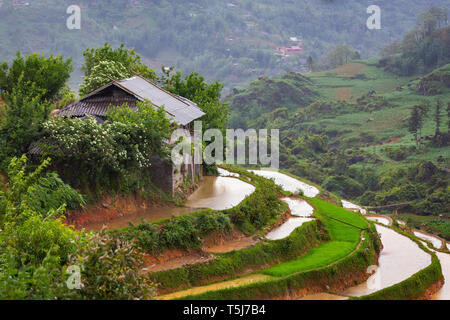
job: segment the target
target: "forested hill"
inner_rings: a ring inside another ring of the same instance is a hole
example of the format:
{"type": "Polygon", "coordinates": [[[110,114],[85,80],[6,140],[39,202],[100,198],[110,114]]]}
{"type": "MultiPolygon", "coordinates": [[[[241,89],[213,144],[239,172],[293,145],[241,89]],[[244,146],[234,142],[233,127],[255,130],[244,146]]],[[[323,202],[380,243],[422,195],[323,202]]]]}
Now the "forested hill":
{"type": "Polygon", "coordinates": [[[157,70],[162,65],[175,66],[185,73],[196,71],[206,76],[207,80],[219,80],[229,87],[256,78],[261,74],[274,75],[284,71],[298,71],[306,58],[311,55],[316,60],[329,51],[331,47],[339,43],[346,43],[366,57],[376,54],[381,47],[399,38],[413,27],[419,14],[432,6],[450,6],[450,0],[379,0],[376,4],[382,8],[382,30],[367,30],[367,6],[374,4],[372,0],[347,0],[343,1],[319,0],[197,0],[193,1],[175,0],[81,0],[77,2],[81,7],[81,30],[70,30],[66,28],[67,8],[74,1],[58,0],[1,0],[0,5],[0,60],[11,60],[18,49],[23,53],[36,52],[61,54],[74,58],[75,70],[70,83],[76,87],[81,81],[81,70],[82,53],[86,47],[98,47],[108,42],[115,46],[122,43],[142,54],[149,65],[157,70]],[[275,54],[275,46],[289,46],[299,44],[288,39],[295,36],[302,42],[303,54],[293,58],[283,58],[275,54]]]}
{"type": "MultiPolygon", "coordinates": [[[[411,203],[406,212],[449,216],[450,200],[450,84],[450,63],[426,75],[413,78],[398,76],[384,70],[379,64],[379,58],[363,61],[356,61],[325,72],[315,73],[304,76],[289,74],[282,77],[272,78],[263,77],[255,81],[246,90],[236,90],[226,98],[231,111],[229,125],[234,128],[280,128],[280,165],[291,172],[319,184],[325,189],[365,205],[376,206],[399,203],[411,203]],[[303,95],[301,101],[294,98],[299,95],[303,95]],[[279,94],[282,89],[283,97],[279,94]]],[[[446,237],[450,237],[447,229],[446,237]]]]}

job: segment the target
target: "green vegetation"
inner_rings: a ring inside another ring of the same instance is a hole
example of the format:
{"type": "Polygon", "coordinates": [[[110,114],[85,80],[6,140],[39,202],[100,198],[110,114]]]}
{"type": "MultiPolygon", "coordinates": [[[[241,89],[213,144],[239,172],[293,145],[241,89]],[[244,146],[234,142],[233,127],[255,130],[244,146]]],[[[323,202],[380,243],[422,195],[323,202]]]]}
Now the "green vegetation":
{"type": "Polygon", "coordinates": [[[417,91],[421,94],[425,96],[430,96],[440,94],[446,91],[450,86],[450,64],[446,64],[446,65],[442,67],[435,70],[421,78],[419,82],[417,87],[417,91]]]}
{"type": "Polygon", "coordinates": [[[143,262],[143,256],[134,245],[102,234],[90,235],[76,231],[62,223],[65,207],[73,201],[81,201],[81,196],[68,186],[63,184],[54,173],[45,172],[48,162],[43,162],[36,170],[25,166],[26,157],[19,159],[13,158],[8,171],[8,183],[0,193],[0,299],[134,299],[151,298],[153,286],[147,275],[141,274],[140,267],[143,262]],[[81,269],[79,290],[69,289],[66,283],[70,275],[67,271],[70,266],[77,266],[81,269]],[[50,182],[56,189],[48,191],[50,182]]]}
{"type": "Polygon", "coordinates": [[[132,226],[119,230],[112,230],[111,233],[125,240],[137,240],[137,245],[141,248],[151,253],[160,252],[166,249],[175,248],[180,249],[193,248],[197,248],[201,246],[201,239],[205,236],[215,231],[226,232],[231,229],[230,217],[220,212],[213,212],[210,210],[203,210],[201,211],[177,217],[156,223],[148,223],[144,222],[136,226],[132,226]]]}
{"type": "MultiPolygon", "coordinates": [[[[232,96],[226,98],[225,101],[229,102],[232,112],[229,122],[232,128],[261,128],[266,126],[273,121],[286,118],[290,112],[300,107],[305,107],[314,101],[318,96],[312,84],[311,80],[299,74],[289,73],[280,78],[269,79],[265,77],[252,83],[247,89],[235,92],[232,96]]],[[[277,122],[271,124],[275,129],[277,122]]]]}
{"type": "MultiPolygon", "coordinates": [[[[296,2],[256,0],[241,0],[237,3],[229,3],[218,0],[174,1],[163,0],[138,2],[130,0],[92,2],[84,0],[78,2],[81,8],[82,20],[81,30],[68,30],[65,23],[67,3],[55,0],[43,2],[30,2],[27,6],[17,5],[16,1],[4,0],[0,12],[0,56],[6,59],[12,59],[18,49],[23,52],[33,51],[48,54],[57,50],[64,55],[73,57],[76,72],[71,81],[74,88],[79,85],[82,74],[79,70],[83,63],[85,48],[99,47],[108,42],[117,47],[122,43],[142,54],[142,60],[156,70],[162,65],[170,66],[174,65],[184,73],[196,71],[204,75],[208,81],[220,80],[229,89],[239,84],[244,84],[262,74],[271,75],[294,70],[307,70],[306,59],[310,55],[316,62],[338,43],[345,43],[361,53],[362,58],[378,54],[380,44],[390,43],[414,27],[417,15],[429,8],[430,4],[420,0],[383,1],[379,3],[383,12],[383,21],[390,27],[371,32],[366,29],[366,11],[371,2],[351,0],[341,3],[334,1],[304,1],[296,2]],[[287,46],[296,45],[302,41],[303,55],[291,57],[276,55],[276,46],[287,46]],[[289,37],[297,37],[299,41],[290,41],[289,37]]],[[[449,6],[448,0],[434,0],[433,6],[449,6]]]]}
{"type": "Polygon", "coordinates": [[[449,102],[450,90],[446,89],[433,96],[423,96],[417,93],[417,81],[407,77],[398,77],[377,67],[377,60],[353,62],[329,71],[307,75],[310,81],[291,76],[291,81],[297,82],[284,95],[289,97],[297,92],[292,88],[308,86],[310,97],[304,96],[302,101],[313,100],[312,104],[295,107],[288,103],[280,105],[276,111],[257,116],[257,108],[253,117],[246,120],[248,101],[240,102],[240,97],[253,96],[262,101],[260,111],[264,105],[273,106],[277,96],[271,92],[269,82],[285,81],[281,78],[257,80],[249,89],[227,97],[231,112],[229,124],[234,127],[280,128],[280,162],[282,167],[294,174],[305,178],[340,196],[371,206],[407,202],[412,205],[404,210],[420,214],[432,215],[446,214],[448,206],[447,200],[450,175],[443,168],[449,167],[446,107],[449,102]],[[416,110],[417,121],[411,126],[411,114],[416,110]],[[259,95],[254,95],[254,88],[258,88],[259,95]]]}
{"type": "Polygon", "coordinates": [[[344,275],[351,273],[355,275],[367,272],[366,268],[374,262],[375,258],[375,252],[379,252],[379,241],[372,223],[370,228],[364,232],[365,239],[359,248],[352,253],[330,265],[320,268],[303,272],[298,272],[279,278],[275,278],[236,287],[207,292],[202,294],[183,297],[182,299],[198,299],[205,300],[212,299],[235,300],[258,299],[265,299],[287,295],[293,290],[297,290],[311,286],[322,286],[325,291],[326,286],[338,285],[344,275]]]}
{"type": "Polygon", "coordinates": [[[201,239],[214,231],[225,232],[230,230],[232,223],[247,234],[253,234],[261,232],[275,222],[286,209],[287,205],[279,200],[276,188],[273,181],[265,179],[237,167],[227,166],[227,170],[238,172],[243,180],[256,186],[256,190],[238,205],[230,209],[220,211],[204,210],[152,223],[142,223],[136,226],[132,226],[119,230],[110,231],[115,235],[126,240],[136,239],[138,246],[149,252],[160,252],[166,249],[175,248],[197,248],[201,246],[201,239]]]}
{"type": "Polygon", "coordinates": [[[47,100],[53,102],[61,92],[70,76],[73,69],[70,58],[66,60],[61,55],[46,57],[40,54],[32,53],[24,58],[18,51],[17,54],[10,66],[5,62],[0,66],[0,89],[7,92],[14,92],[22,83],[30,85],[34,83],[36,89],[41,90],[41,96],[39,97],[42,101],[47,100]]]}
{"type": "Polygon", "coordinates": [[[337,241],[331,241],[310,250],[307,255],[299,259],[293,260],[276,266],[263,271],[264,274],[280,277],[299,272],[306,271],[328,265],[344,257],[355,248],[353,243],[337,241]]]}
{"type": "Polygon", "coordinates": [[[450,242],[450,222],[449,218],[443,219],[441,217],[431,216],[424,216],[409,214],[403,214],[397,218],[406,222],[409,227],[417,229],[422,229],[427,232],[434,233],[450,242]]]}
{"type": "Polygon", "coordinates": [[[27,151],[29,144],[35,139],[42,127],[42,123],[48,118],[50,111],[54,108],[51,103],[55,101],[63,94],[65,85],[73,68],[71,64],[71,59],[65,60],[60,56],[51,56],[47,58],[39,54],[32,53],[24,58],[18,52],[16,57],[10,66],[5,62],[0,67],[0,92],[5,104],[2,108],[4,114],[0,119],[0,167],[5,169],[12,157],[19,156],[27,151]]]}
{"type": "MultiPolygon", "coordinates": [[[[420,15],[416,24],[416,28],[405,35],[402,41],[395,42],[384,49],[385,57],[379,61],[379,65],[399,75],[411,75],[423,73],[446,64],[450,62],[450,38],[449,34],[450,27],[440,28],[448,23],[448,9],[445,7],[433,7],[420,15]]],[[[427,88],[425,86],[425,93],[427,88]]]]}
{"type": "Polygon", "coordinates": [[[326,231],[330,238],[330,241],[310,250],[305,256],[264,270],[263,273],[274,276],[285,276],[297,272],[310,270],[326,266],[344,257],[354,250],[360,241],[361,229],[367,228],[368,224],[366,220],[358,215],[328,202],[318,199],[309,199],[315,210],[315,215],[324,225],[326,231]]]}
{"type": "MultiPolygon", "coordinates": [[[[281,284],[281,289],[286,290],[284,282],[292,276],[303,280],[292,280],[292,289],[299,288],[310,281],[309,276],[317,270],[325,270],[326,278],[322,281],[334,281],[332,274],[341,274],[333,266],[353,259],[355,254],[361,254],[360,248],[357,248],[362,232],[371,239],[363,240],[360,246],[368,247],[375,251],[379,251],[380,245],[373,224],[369,224],[363,217],[358,214],[348,211],[330,203],[319,199],[308,199],[314,206],[317,220],[304,224],[284,239],[259,243],[249,248],[224,254],[218,254],[214,260],[204,263],[200,263],[176,269],[157,272],[153,274],[152,278],[155,282],[160,283],[165,292],[169,289],[174,288],[178,290],[190,286],[196,286],[214,282],[216,278],[223,280],[223,276],[231,277],[237,275],[244,269],[253,269],[275,263],[281,263],[269,268],[254,272],[261,273],[283,278],[274,280],[269,279],[257,284],[242,285],[246,289],[238,288],[220,290],[199,295],[188,298],[201,299],[235,299],[238,291],[241,299],[249,297],[245,290],[257,291],[257,295],[253,297],[273,297],[276,293],[269,294],[269,290],[260,293],[263,287],[281,284]],[[328,270],[333,270],[329,275],[328,270]],[[319,236],[323,231],[323,235],[319,236]]],[[[365,250],[365,254],[371,255],[374,251],[365,250]]],[[[359,266],[355,261],[353,267],[359,266]]],[[[279,293],[280,289],[274,290],[279,293]]]]}
{"type": "Polygon", "coordinates": [[[316,221],[312,221],[302,225],[293,232],[286,238],[280,240],[261,242],[245,249],[233,251],[222,254],[217,254],[216,258],[208,262],[195,264],[180,268],[152,273],[151,279],[166,291],[170,288],[175,288],[178,290],[191,286],[196,286],[214,282],[216,277],[223,281],[224,277],[230,278],[238,275],[245,270],[252,269],[257,269],[265,266],[287,261],[301,256],[320,243],[325,240],[327,236],[322,232],[320,224],[316,221]]]}
{"type": "Polygon", "coordinates": [[[151,156],[158,155],[163,157],[169,153],[169,149],[165,141],[170,137],[171,127],[163,109],[156,110],[149,102],[138,102],[136,111],[132,111],[127,105],[110,110],[108,120],[103,124],[98,124],[94,118],[88,117],[84,120],[58,117],[50,119],[43,124],[42,137],[37,144],[43,150],[42,155],[53,157],[58,167],[67,168],[62,177],[76,187],[84,187],[82,183],[87,181],[89,186],[93,186],[101,179],[101,184],[95,187],[112,190],[118,190],[117,180],[128,173],[137,170],[143,171],[150,165],[149,160],[151,156]],[[78,172],[74,176],[73,172],[78,172]]]}

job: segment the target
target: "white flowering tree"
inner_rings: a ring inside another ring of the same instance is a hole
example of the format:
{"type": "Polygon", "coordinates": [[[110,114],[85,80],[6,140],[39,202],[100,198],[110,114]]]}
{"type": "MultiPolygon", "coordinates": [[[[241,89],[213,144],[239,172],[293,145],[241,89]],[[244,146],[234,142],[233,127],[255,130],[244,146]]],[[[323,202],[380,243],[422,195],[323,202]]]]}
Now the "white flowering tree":
{"type": "Polygon", "coordinates": [[[53,118],[44,123],[44,137],[40,143],[45,155],[51,156],[56,162],[73,168],[80,172],[85,172],[93,177],[107,173],[123,174],[128,170],[140,170],[150,166],[150,159],[154,154],[164,158],[168,153],[168,147],[166,142],[170,136],[171,125],[163,110],[154,108],[149,102],[138,102],[135,112],[126,105],[119,107],[110,107],[111,111],[108,114],[108,120],[103,124],[98,124],[94,118],[88,116],[85,120],[66,118],[53,118]]]}
{"type": "Polygon", "coordinates": [[[83,77],[84,81],[79,90],[80,96],[84,96],[110,82],[111,82],[111,79],[120,80],[131,76],[133,74],[125,68],[120,62],[112,61],[102,61],[95,65],[92,69],[90,74],[83,77]]]}

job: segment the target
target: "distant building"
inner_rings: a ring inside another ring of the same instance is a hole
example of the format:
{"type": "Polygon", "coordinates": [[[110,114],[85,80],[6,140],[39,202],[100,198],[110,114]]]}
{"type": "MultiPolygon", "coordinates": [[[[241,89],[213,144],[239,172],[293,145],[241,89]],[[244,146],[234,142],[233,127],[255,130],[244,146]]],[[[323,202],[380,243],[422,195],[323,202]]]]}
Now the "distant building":
{"type": "Polygon", "coordinates": [[[301,46],[302,44],[301,42],[297,42],[299,43],[295,46],[286,47],[282,46],[278,46],[276,47],[276,51],[280,53],[284,56],[293,56],[304,53],[303,52],[303,50],[301,46]]]}

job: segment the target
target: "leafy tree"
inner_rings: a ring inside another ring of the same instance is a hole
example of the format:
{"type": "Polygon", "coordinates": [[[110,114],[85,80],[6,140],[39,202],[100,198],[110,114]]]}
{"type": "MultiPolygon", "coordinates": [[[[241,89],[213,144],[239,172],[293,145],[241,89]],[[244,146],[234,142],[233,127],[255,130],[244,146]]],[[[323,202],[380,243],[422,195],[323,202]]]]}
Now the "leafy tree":
{"type": "Polygon", "coordinates": [[[155,286],[150,279],[151,274],[142,272],[144,263],[144,252],[138,248],[137,244],[132,241],[124,241],[104,233],[98,234],[89,234],[83,241],[78,240],[76,244],[77,248],[76,252],[70,256],[70,260],[69,264],[82,266],[81,271],[81,281],[82,287],[77,294],[79,298],[85,299],[106,300],[111,300],[150,299],[154,293],[155,286]]]}
{"type": "Polygon", "coordinates": [[[163,69],[163,75],[160,80],[160,82],[166,90],[186,98],[196,103],[206,115],[202,117],[204,131],[210,128],[215,128],[221,130],[225,130],[229,115],[228,106],[226,103],[220,102],[220,96],[223,86],[218,82],[207,84],[204,78],[196,73],[192,73],[182,78],[181,72],[176,72],[175,74],[171,74],[172,69],[163,69]]]}
{"type": "Polygon", "coordinates": [[[438,25],[438,23],[436,17],[430,12],[429,11],[422,13],[419,17],[418,21],[418,25],[422,33],[423,37],[425,37],[431,35],[436,29],[438,25]]]}
{"type": "Polygon", "coordinates": [[[134,299],[151,298],[154,286],[147,274],[142,274],[143,254],[130,242],[125,242],[105,235],[93,234],[87,235],[63,224],[62,217],[53,218],[64,211],[64,202],[51,201],[46,208],[47,212],[41,214],[33,210],[33,199],[35,191],[48,187],[44,170],[50,162],[45,161],[34,170],[30,170],[26,165],[26,156],[19,159],[15,158],[11,161],[8,173],[8,187],[5,192],[0,192],[0,299],[134,299]],[[83,286],[80,290],[70,290],[65,283],[68,277],[67,268],[72,265],[80,266],[82,273],[81,278],[83,286]]]}
{"type": "Polygon", "coordinates": [[[447,105],[446,112],[447,110],[447,116],[448,122],[447,120],[448,133],[450,133],[450,101],[447,105]]]}
{"type": "Polygon", "coordinates": [[[346,63],[355,58],[357,58],[357,55],[355,54],[355,50],[349,46],[345,44],[340,44],[333,47],[330,51],[323,59],[323,63],[326,67],[331,68],[337,67],[346,63]]]}
{"type": "Polygon", "coordinates": [[[42,101],[45,90],[38,87],[33,83],[23,81],[23,76],[20,76],[16,85],[9,91],[4,94],[6,99],[5,110],[5,116],[0,124],[0,158],[2,161],[9,157],[26,153],[31,142],[35,139],[41,127],[42,122],[46,120],[52,107],[48,102],[42,101]]]}
{"type": "Polygon", "coordinates": [[[438,99],[436,103],[434,116],[435,124],[435,137],[437,137],[440,133],[440,128],[442,116],[442,103],[440,99],[438,99]]]}
{"type": "MultiPolygon", "coordinates": [[[[53,102],[57,97],[59,93],[64,86],[74,68],[71,64],[72,58],[65,60],[61,55],[46,57],[37,53],[32,53],[24,58],[18,51],[16,57],[10,66],[5,62],[0,67],[0,89],[10,93],[19,87],[23,90],[22,83],[34,83],[35,88],[42,90],[42,94],[39,98],[41,101],[46,100],[53,102]]],[[[32,92],[26,92],[30,96],[32,92]]]]}
{"type": "Polygon", "coordinates": [[[421,114],[418,106],[414,106],[412,110],[408,123],[408,128],[409,132],[413,134],[415,139],[416,145],[417,146],[419,145],[420,135],[420,131],[422,127],[423,123],[421,114]]]}
{"type": "Polygon", "coordinates": [[[313,71],[314,62],[312,57],[310,56],[308,56],[307,61],[307,63],[309,71],[313,72],[311,71],[313,71]]]}
{"type": "Polygon", "coordinates": [[[93,91],[114,80],[121,80],[128,77],[132,75],[120,62],[112,61],[101,61],[93,67],[91,71],[88,75],[84,76],[84,81],[79,90],[80,96],[84,96],[93,91]]]}
{"type": "Polygon", "coordinates": [[[56,172],[44,172],[50,164],[50,159],[46,159],[34,170],[30,171],[27,166],[28,158],[24,155],[20,158],[13,158],[8,167],[8,182],[5,189],[3,207],[6,213],[16,216],[17,212],[11,211],[7,208],[19,208],[25,205],[33,211],[45,216],[52,210],[62,211],[66,208],[75,209],[82,207],[85,203],[84,197],[61,180],[56,172]]]}
{"type": "Polygon", "coordinates": [[[150,68],[141,61],[141,56],[136,53],[134,49],[126,49],[123,44],[116,49],[113,49],[107,42],[103,47],[95,49],[94,48],[86,49],[83,54],[85,61],[82,67],[82,72],[84,70],[85,76],[89,76],[97,71],[93,68],[104,61],[110,61],[121,64],[126,71],[130,74],[137,73],[150,80],[156,79],[156,75],[153,69],[150,68]]]}
{"type": "Polygon", "coordinates": [[[440,28],[448,23],[448,12],[447,8],[443,7],[431,7],[428,12],[435,18],[437,25],[438,28],[440,28]]]}
{"type": "Polygon", "coordinates": [[[380,61],[380,65],[392,72],[402,75],[412,75],[418,73],[424,73],[439,66],[445,65],[450,62],[450,54],[449,45],[450,41],[449,34],[449,27],[445,26],[447,23],[447,10],[443,8],[434,7],[420,15],[415,29],[405,35],[403,40],[392,45],[387,46],[383,52],[388,55],[380,61]]]}

